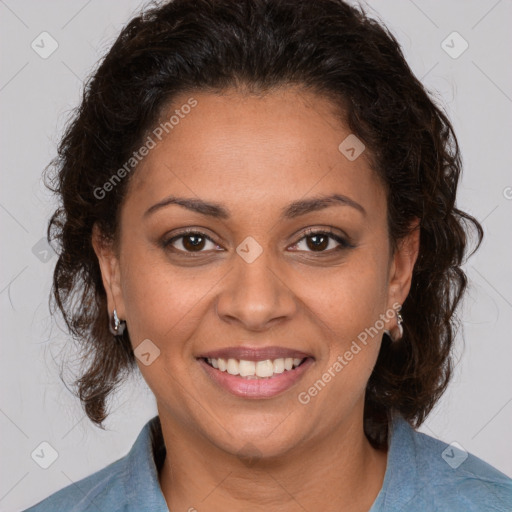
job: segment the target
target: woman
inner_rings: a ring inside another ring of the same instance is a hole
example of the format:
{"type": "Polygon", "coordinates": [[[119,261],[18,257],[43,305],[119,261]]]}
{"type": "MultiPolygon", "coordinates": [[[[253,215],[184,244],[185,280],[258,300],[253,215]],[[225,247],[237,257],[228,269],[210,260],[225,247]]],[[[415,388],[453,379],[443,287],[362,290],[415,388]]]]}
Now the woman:
{"type": "Polygon", "coordinates": [[[88,417],[100,427],[107,415],[106,398],[136,364],[157,399],[158,415],[144,427],[128,456],[52,496],[29,510],[175,511],[276,510],[282,511],[511,510],[512,480],[474,456],[416,431],[448,385],[455,325],[454,311],[465,290],[466,278],[461,268],[471,230],[480,242],[483,230],[475,219],[454,206],[461,165],[457,142],[450,123],[410,71],[393,36],[382,26],[340,0],[176,0],[150,10],[129,22],[89,83],[82,104],[60,145],[55,188],[63,204],[50,221],[49,234],[61,244],[54,276],[54,296],[71,332],[81,340],[89,363],[76,385],[88,417]]]}

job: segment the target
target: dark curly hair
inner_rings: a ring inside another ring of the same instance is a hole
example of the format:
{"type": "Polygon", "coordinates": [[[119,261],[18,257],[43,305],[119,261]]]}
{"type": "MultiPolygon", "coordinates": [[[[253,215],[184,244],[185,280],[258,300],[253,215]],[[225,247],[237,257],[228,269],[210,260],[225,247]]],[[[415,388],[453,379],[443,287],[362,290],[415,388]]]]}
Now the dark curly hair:
{"type": "Polygon", "coordinates": [[[74,339],[80,343],[84,371],[74,383],[88,418],[101,427],[107,415],[107,397],[136,364],[127,329],[114,343],[99,264],[91,243],[92,226],[96,223],[105,238],[116,243],[119,212],[132,172],[103,197],[96,192],[123,166],[177,94],[196,91],[221,92],[233,88],[259,94],[284,86],[299,86],[331,99],[343,114],[343,121],[366,145],[376,176],[380,177],[387,191],[389,234],[393,247],[410,231],[413,219],[420,219],[420,249],[409,294],[401,310],[405,319],[403,340],[394,344],[384,335],[380,353],[366,390],[364,418],[365,434],[375,447],[385,446],[391,412],[397,411],[416,428],[422,423],[447,386],[452,369],[451,350],[457,326],[455,310],[466,288],[466,277],[461,267],[470,235],[475,234],[477,248],[483,236],[481,225],[471,216],[455,207],[455,198],[461,167],[459,148],[451,124],[409,68],[394,36],[379,22],[340,0],[178,0],[151,4],[128,23],[85,86],[83,97],[61,141],[57,156],[46,170],[54,170],[46,185],[59,195],[60,203],[48,226],[48,240],[57,242],[58,259],[54,273],[51,305],[59,308],[74,339]]]}

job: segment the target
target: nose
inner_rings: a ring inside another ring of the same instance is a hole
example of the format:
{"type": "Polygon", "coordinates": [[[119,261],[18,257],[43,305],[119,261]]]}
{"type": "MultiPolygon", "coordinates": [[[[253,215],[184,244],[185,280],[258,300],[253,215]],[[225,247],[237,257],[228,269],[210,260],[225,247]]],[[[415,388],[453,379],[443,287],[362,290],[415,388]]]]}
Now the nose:
{"type": "Polygon", "coordinates": [[[286,277],[279,271],[282,267],[276,263],[274,256],[267,249],[256,260],[249,263],[235,253],[232,271],[227,274],[224,286],[217,299],[216,306],[218,316],[225,322],[238,324],[246,330],[255,331],[264,331],[279,322],[284,322],[292,317],[297,308],[297,302],[289,282],[287,283],[286,277]]]}

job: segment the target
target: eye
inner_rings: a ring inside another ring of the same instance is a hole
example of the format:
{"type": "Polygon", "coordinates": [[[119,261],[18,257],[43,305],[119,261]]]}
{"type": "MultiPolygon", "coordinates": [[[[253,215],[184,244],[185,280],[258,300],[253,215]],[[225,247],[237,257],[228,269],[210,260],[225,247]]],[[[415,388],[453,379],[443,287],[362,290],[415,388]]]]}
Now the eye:
{"type": "Polygon", "coordinates": [[[170,246],[178,252],[187,253],[197,253],[204,252],[207,250],[215,249],[219,247],[208,235],[198,231],[186,231],[163,242],[164,247],[167,248],[170,246]],[[207,247],[209,243],[211,247],[207,247]]]}
{"type": "MultiPolygon", "coordinates": [[[[354,247],[346,239],[330,230],[319,230],[309,229],[305,234],[298,242],[291,246],[291,250],[322,253],[329,253],[348,248],[354,247]]],[[[174,251],[191,257],[195,253],[202,253],[211,250],[222,250],[219,245],[215,243],[213,239],[204,233],[198,231],[188,230],[163,241],[162,244],[165,249],[170,247],[174,251]]]]}
{"type": "Polygon", "coordinates": [[[305,235],[296,243],[291,247],[295,250],[304,250],[307,252],[320,252],[322,253],[335,251],[353,247],[349,242],[342,237],[329,230],[308,230],[305,235]]]}

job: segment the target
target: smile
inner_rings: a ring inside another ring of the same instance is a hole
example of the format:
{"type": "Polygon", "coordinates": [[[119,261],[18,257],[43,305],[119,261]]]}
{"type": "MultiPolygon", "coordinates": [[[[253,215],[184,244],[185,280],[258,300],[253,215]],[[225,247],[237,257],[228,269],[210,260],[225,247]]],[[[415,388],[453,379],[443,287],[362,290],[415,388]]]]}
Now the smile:
{"type": "Polygon", "coordinates": [[[299,366],[306,358],[279,358],[272,360],[269,359],[257,361],[231,359],[215,358],[207,358],[206,361],[214,368],[227,373],[249,379],[266,378],[271,378],[276,374],[281,374],[286,371],[289,371],[299,366]]]}
{"type": "Polygon", "coordinates": [[[254,399],[263,398],[270,398],[285,392],[297,383],[314,362],[313,357],[299,358],[279,358],[254,361],[241,359],[207,358],[201,358],[197,359],[209,378],[221,389],[239,397],[254,399]]]}

